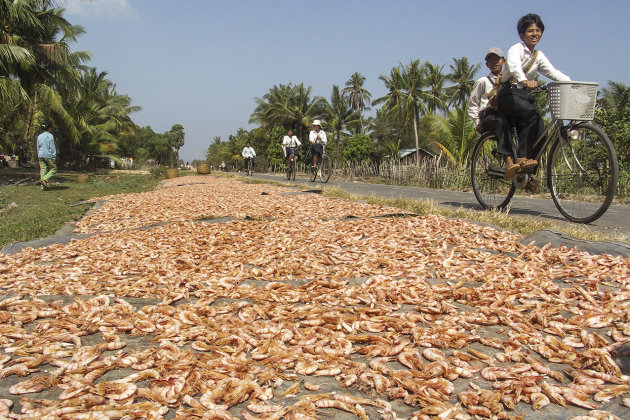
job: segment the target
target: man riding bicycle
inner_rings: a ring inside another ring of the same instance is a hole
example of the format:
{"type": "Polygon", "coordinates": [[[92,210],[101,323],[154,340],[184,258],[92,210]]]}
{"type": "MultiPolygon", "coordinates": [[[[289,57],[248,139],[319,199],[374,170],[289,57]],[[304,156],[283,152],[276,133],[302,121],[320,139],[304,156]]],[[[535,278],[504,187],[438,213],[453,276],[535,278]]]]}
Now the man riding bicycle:
{"type": "Polygon", "coordinates": [[[298,147],[301,146],[301,143],[297,137],[293,135],[292,129],[289,129],[287,133],[284,137],[282,146],[285,153],[285,157],[287,157],[287,164],[290,164],[291,156],[295,156],[296,161],[299,157],[299,151],[298,147]]]}
{"type": "Polygon", "coordinates": [[[250,160],[253,168],[253,163],[254,159],[256,156],[256,154],[254,150],[251,146],[249,140],[246,144],[246,146],[242,151],[242,156],[244,159],[246,169],[247,168],[250,160]]]}
{"type": "Polygon", "coordinates": [[[312,144],[311,152],[313,157],[313,171],[316,167],[318,158],[322,155],[324,146],[327,142],[327,137],[325,132],[321,128],[321,124],[320,120],[314,120],[312,124],[313,128],[309,136],[309,140],[312,144]]]}

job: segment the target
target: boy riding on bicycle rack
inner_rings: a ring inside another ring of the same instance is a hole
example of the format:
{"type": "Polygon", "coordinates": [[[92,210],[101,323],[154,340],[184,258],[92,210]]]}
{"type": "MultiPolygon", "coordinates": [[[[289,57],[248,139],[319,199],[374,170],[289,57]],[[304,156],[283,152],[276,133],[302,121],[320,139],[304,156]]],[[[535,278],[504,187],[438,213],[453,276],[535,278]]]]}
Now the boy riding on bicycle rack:
{"type": "Polygon", "coordinates": [[[490,71],[489,75],[479,78],[474,84],[468,104],[467,109],[468,113],[474,122],[478,133],[490,132],[494,133],[498,143],[497,152],[507,157],[513,153],[508,149],[510,132],[508,123],[505,119],[489,102],[488,94],[500,83],[501,72],[505,62],[503,51],[497,47],[493,47],[486,53],[485,60],[486,65],[490,71]]]}

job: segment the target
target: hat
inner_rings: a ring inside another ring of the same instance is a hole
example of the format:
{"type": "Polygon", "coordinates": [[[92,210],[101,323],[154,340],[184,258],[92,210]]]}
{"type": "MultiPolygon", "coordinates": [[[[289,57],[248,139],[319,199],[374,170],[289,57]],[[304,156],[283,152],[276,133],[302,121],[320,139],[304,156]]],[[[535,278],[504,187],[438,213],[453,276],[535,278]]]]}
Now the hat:
{"type": "Polygon", "coordinates": [[[313,121],[312,125],[314,126],[316,125],[321,127],[321,123],[320,120],[317,119],[313,121]]]}
{"type": "Polygon", "coordinates": [[[486,61],[487,60],[489,55],[493,54],[498,56],[500,58],[504,58],[504,54],[502,50],[496,47],[494,47],[489,50],[488,51],[485,57],[486,61]]]}

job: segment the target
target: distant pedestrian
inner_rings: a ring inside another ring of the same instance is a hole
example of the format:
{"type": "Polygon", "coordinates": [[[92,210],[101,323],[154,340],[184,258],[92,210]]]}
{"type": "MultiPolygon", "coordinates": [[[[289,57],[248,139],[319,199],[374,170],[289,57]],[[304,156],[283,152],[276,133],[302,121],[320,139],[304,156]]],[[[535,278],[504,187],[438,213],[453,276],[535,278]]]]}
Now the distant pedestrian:
{"type": "Polygon", "coordinates": [[[43,132],[37,137],[37,150],[40,167],[40,178],[39,183],[44,191],[48,189],[48,181],[57,173],[56,156],[56,149],[54,141],[54,136],[50,133],[52,126],[50,122],[42,124],[43,132]]]}

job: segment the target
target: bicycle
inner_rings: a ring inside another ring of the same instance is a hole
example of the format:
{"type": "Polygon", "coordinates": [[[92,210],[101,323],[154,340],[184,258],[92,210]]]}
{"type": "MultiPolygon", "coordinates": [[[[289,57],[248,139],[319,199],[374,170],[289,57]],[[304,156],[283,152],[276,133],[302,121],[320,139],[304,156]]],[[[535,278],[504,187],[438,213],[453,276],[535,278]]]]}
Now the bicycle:
{"type": "Polygon", "coordinates": [[[295,181],[296,174],[297,168],[297,157],[298,156],[293,153],[292,152],[289,156],[289,162],[287,166],[287,180],[291,180],[295,181]]]}
{"type": "Polygon", "coordinates": [[[310,181],[314,182],[318,175],[322,183],[327,183],[330,177],[332,170],[332,163],[330,159],[326,153],[325,145],[323,145],[322,154],[317,161],[316,167],[311,167],[310,175],[310,181]]]}
{"type": "Polygon", "coordinates": [[[249,158],[247,159],[246,170],[247,176],[252,176],[253,168],[253,158],[249,158]]]}
{"type": "MultiPolygon", "coordinates": [[[[540,88],[533,92],[547,92],[551,114],[551,120],[534,143],[533,150],[538,150],[535,158],[542,168],[542,157],[546,156],[546,182],[556,207],[565,218],[576,223],[590,223],[602,216],[612,203],[618,182],[618,160],[613,144],[601,128],[592,123],[597,93],[597,83],[587,82],[552,82],[545,88],[540,88]]],[[[497,152],[497,142],[494,134],[486,132],[478,140],[473,150],[471,169],[471,178],[474,193],[482,208],[502,210],[508,206],[516,190],[527,186],[538,168],[527,171],[520,170],[513,181],[504,181],[505,168],[504,157],[497,152]]],[[[515,156],[516,127],[512,127],[512,139],[513,159],[515,156]]]]}

